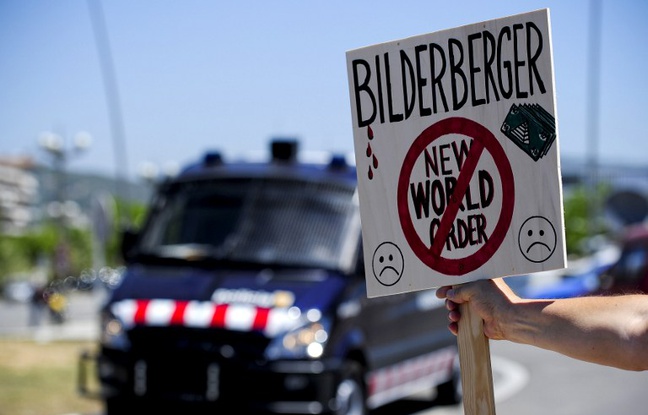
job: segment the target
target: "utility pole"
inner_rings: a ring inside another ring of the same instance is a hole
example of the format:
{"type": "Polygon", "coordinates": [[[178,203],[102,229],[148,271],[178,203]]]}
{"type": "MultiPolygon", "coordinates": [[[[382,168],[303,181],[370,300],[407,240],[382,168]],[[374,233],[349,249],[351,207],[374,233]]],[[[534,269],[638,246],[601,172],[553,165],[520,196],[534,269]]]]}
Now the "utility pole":
{"type": "MultiPolygon", "coordinates": [[[[128,190],[128,165],[124,124],[121,110],[119,89],[107,30],[101,0],[87,0],[91,22],[94,33],[97,51],[99,59],[105,92],[113,144],[115,163],[116,195],[129,199],[128,190]]],[[[117,218],[121,220],[128,220],[128,218],[117,218]]]]}
{"type": "Polygon", "coordinates": [[[587,85],[587,122],[586,135],[587,157],[587,183],[591,199],[589,205],[589,217],[590,237],[598,232],[599,216],[601,212],[601,207],[598,199],[599,171],[599,117],[600,95],[600,65],[602,0],[590,0],[588,44],[587,85]]]}

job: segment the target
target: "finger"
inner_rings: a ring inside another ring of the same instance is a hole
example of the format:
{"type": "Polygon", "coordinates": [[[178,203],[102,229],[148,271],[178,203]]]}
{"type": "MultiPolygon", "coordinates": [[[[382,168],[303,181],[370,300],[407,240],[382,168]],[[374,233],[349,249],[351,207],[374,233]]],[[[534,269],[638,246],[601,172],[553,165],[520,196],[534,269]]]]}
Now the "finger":
{"type": "Polygon", "coordinates": [[[456,299],[458,299],[457,293],[459,289],[452,287],[446,291],[446,298],[453,301],[453,302],[457,302],[456,299]]]}
{"type": "Polygon", "coordinates": [[[453,310],[455,311],[450,311],[448,314],[448,319],[452,322],[459,322],[460,318],[461,320],[461,315],[459,311],[457,310],[453,310]]]}
{"type": "Polygon", "coordinates": [[[453,322],[451,322],[448,326],[449,331],[456,336],[458,335],[458,327],[457,323],[453,322]]]}
{"type": "Polygon", "coordinates": [[[438,288],[436,292],[436,296],[439,298],[446,298],[447,292],[450,288],[451,290],[451,286],[443,286],[439,288],[438,288]]]}
{"type": "Polygon", "coordinates": [[[445,294],[446,294],[446,298],[457,304],[461,304],[467,302],[469,298],[469,292],[465,286],[460,285],[458,286],[454,286],[447,290],[445,294]]]}
{"type": "Polygon", "coordinates": [[[459,307],[456,303],[450,300],[446,299],[445,305],[447,310],[451,311],[454,310],[458,309],[459,307]]]}

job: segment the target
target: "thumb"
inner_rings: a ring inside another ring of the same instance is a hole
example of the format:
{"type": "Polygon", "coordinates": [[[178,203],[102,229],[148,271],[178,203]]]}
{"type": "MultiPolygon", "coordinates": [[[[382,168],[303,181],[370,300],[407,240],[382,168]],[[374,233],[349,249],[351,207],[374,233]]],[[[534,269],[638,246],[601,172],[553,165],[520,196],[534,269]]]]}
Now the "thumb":
{"type": "Polygon", "coordinates": [[[482,285],[487,281],[476,281],[460,284],[455,285],[449,290],[447,294],[447,298],[456,303],[461,304],[469,301],[478,293],[483,289],[482,285]]]}
{"type": "Polygon", "coordinates": [[[465,291],[462,285],[455,285],[447,291],[446,296],[448,300],[453,301],[453,302],[459,304],[464,303],[469,300],[467,299],[465,295],[465,291]]]}

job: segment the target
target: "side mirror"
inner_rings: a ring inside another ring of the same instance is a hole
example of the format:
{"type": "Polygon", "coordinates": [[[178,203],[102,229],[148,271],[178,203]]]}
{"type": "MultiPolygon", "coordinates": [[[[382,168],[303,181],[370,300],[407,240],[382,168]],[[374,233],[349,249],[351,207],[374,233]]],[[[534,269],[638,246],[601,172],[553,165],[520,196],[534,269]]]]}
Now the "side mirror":
{"type": "Polygon", "coordinates": [[[124,229],[122,232],[122,237],[120,247],[120,252],[123,260],[127,261],[132,255],[139,238],[138,232],[132,229],[124,229]]]}

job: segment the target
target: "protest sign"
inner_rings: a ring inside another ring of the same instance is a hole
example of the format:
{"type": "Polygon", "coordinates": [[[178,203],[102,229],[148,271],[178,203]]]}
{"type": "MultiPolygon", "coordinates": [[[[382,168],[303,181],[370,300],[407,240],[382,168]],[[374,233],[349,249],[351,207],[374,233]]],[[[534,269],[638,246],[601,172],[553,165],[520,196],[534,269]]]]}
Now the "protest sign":
{"type": "Polygon", "coordinates": [[[545,9],[347,51],[347,65],[364,248],[368,297],[375,297],[502,276],[519,275],[565,267],[566,259],[558,135],[549,12],[545,9]]]}

